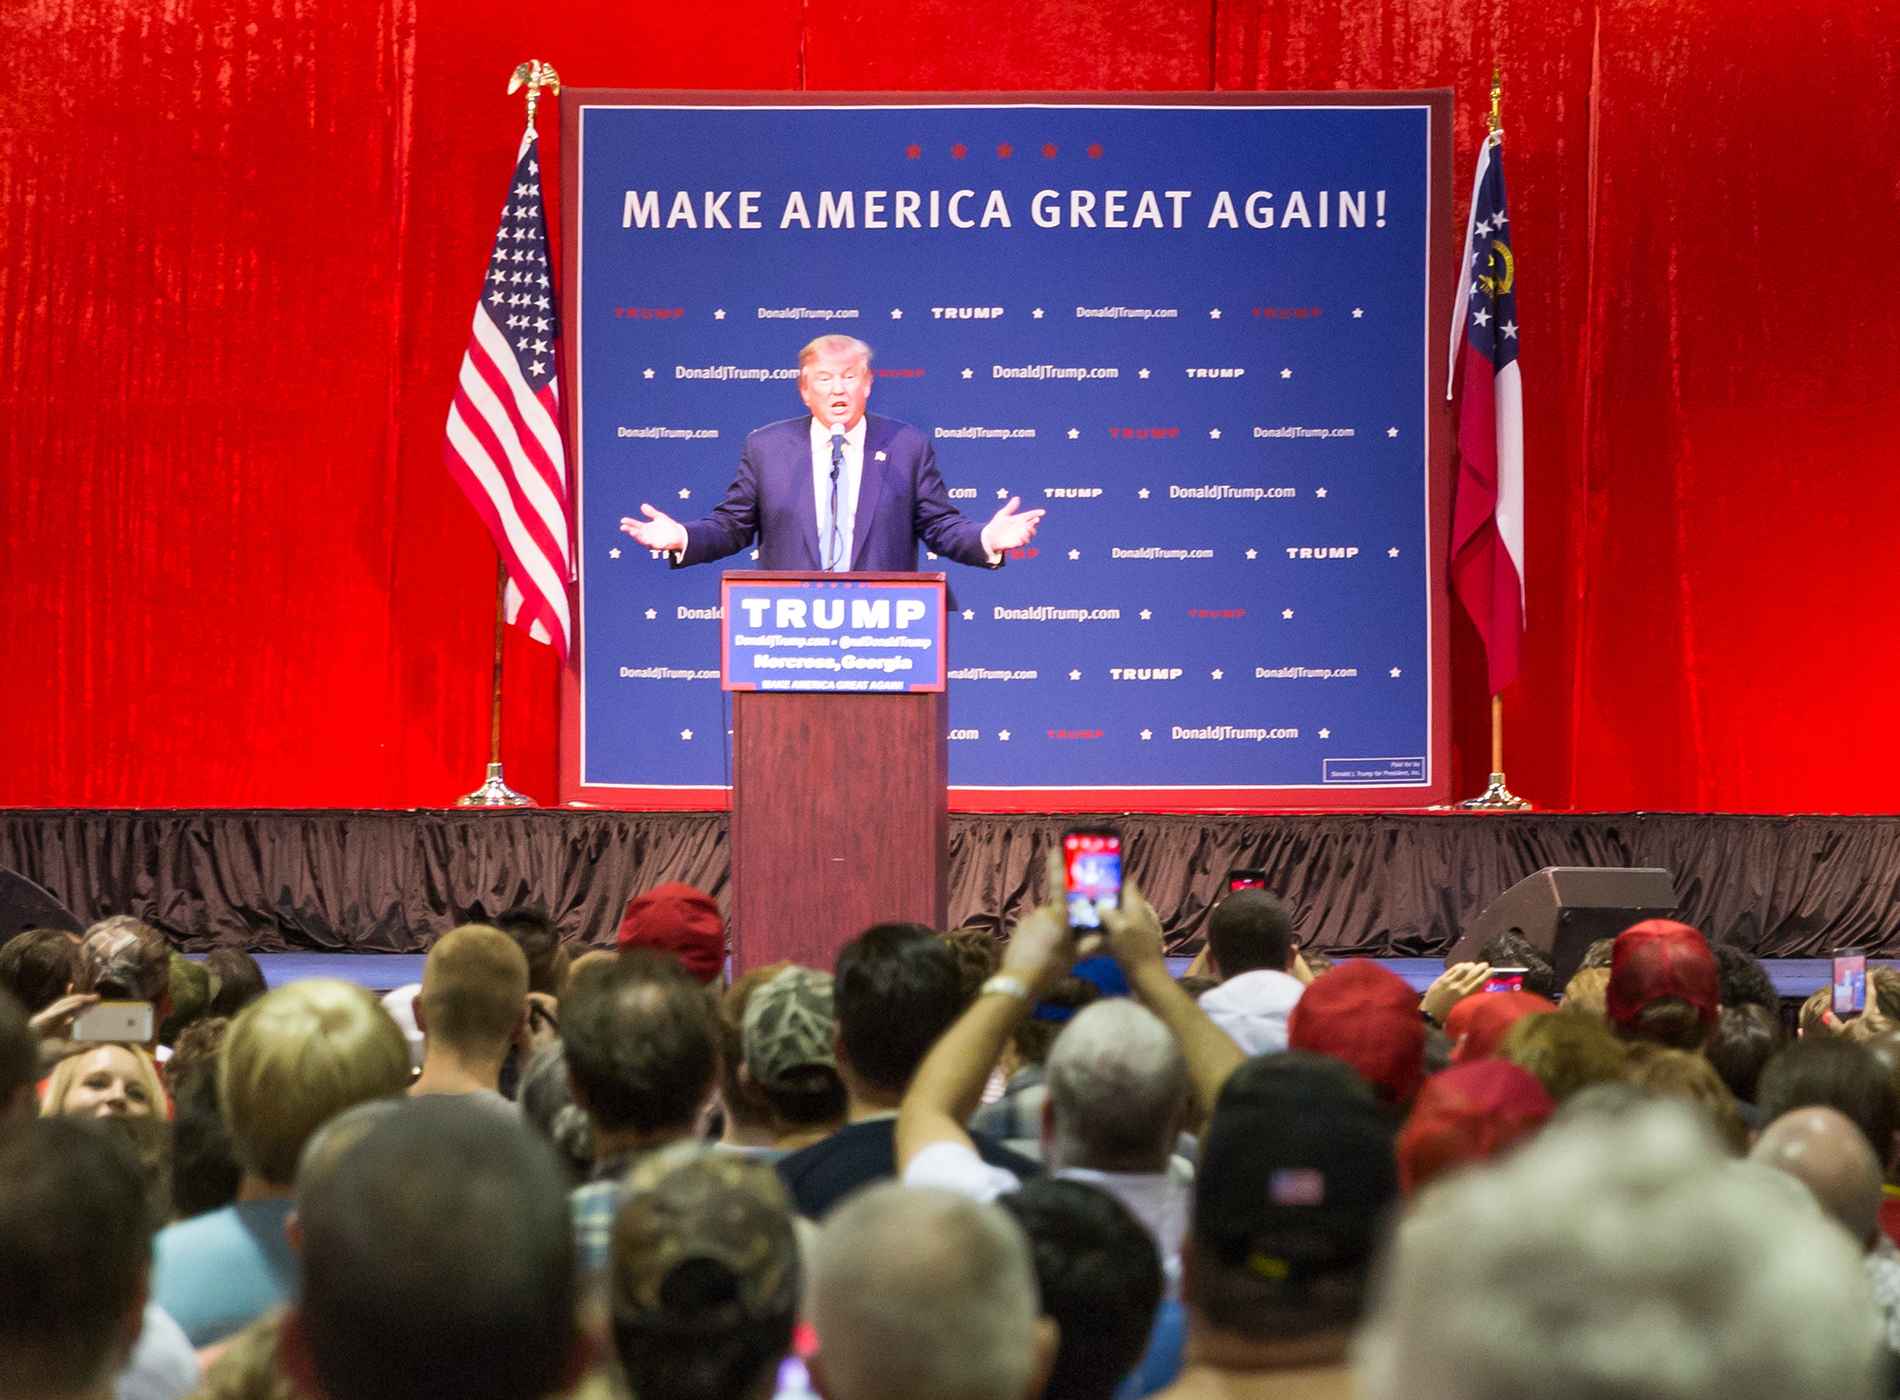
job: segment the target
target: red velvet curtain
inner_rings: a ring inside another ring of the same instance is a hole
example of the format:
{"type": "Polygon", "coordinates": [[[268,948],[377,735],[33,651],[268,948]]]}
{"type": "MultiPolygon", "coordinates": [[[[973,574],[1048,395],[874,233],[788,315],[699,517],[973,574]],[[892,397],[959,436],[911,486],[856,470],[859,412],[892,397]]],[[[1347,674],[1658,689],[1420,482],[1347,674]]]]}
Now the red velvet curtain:
{"type": "MultiPolygon", "coordinates": [[[[0,93],[0,480],[8,606],[0,611],[0,805],[435,805],[474,785],[485,753],[494,563],[485,535],[439,464],[442,422],[521,116],[501,89],[515,62],[538,55],[575,85],[860,90],[1457,88],[1459,185],[1469,176],[1493,57],[1503,62],[1528,428],[1530,634],[1526,675],[1506,702],[1512,783],[1553,807],[1892,810],[1900,763],[1888,698],[1900,675],[1888,636],[1897,569],[1889,521],[1900,507],[1900,268],[1895,262],[1900,4],[1697,0],[1356,0],[1033,0],[1001,10],[950,1],[729,0],[697,7],[394,0],[340,6],[308,0],[10,0],[0,11],[9,82],[0,93]]],[[[552,795],[557,675],[545,648],[510,637],[506,756],[515,785],[552,795]]],[[[1486,763],[1486,704],[1473,634],[1456,636],[1461,781],[1476,786],[1486,763]]]]}

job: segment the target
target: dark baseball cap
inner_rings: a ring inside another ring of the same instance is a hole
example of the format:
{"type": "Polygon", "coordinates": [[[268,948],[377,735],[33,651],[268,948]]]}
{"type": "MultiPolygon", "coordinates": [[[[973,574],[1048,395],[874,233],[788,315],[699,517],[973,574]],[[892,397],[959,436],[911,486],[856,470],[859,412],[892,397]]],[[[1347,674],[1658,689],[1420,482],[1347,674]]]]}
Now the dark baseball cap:
{"type": "Polygon", "coordinates": [[[1223,1089],[1203,1144],[1195,1185],[1194,1239],[1226,1267],[1243,1267],[1266,1280],[1296,1284],[1312,1277],[1366,1267],[1376,1250],[1399,1193],[1393,1117],[1346,1068],[1315,1056],[1264,1056],[1238,1068],[1223,1089]]]}

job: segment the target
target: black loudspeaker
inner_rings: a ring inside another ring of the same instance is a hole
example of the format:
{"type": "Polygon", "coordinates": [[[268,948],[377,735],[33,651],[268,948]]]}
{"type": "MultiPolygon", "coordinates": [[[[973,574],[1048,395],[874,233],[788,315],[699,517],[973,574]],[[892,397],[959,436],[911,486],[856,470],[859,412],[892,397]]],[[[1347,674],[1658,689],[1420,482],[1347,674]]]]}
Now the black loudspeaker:
{"type": "Polygon", "coordinates": [[[1517,883],[1487,906],[1447,954],[1447,964],[1479,960],[1479,948],[1501,933],[1517,932],[1551,961],[1559,988],[1575,973],[1589,945],[1600,938],[1613,937],[1638,921],[1674,914],[1679,902],[1670,871],[1660,868],[1547,867],[1517,883]]]}
{"type": "Polygon", "coordinates": [[[84,931],[82,924],[60,901],[41,886],[13,870],[0,867],[0,945],[18,933],[35,928],[52,928],[76,933],[84,931]]]}

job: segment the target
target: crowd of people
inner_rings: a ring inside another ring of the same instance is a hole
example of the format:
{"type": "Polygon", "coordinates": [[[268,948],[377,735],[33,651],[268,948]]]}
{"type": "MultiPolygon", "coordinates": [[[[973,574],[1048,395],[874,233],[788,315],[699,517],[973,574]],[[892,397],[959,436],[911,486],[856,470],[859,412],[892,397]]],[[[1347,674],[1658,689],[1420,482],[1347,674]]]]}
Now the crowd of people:
{"type": "Polygon", "coordinates": [[[708,895],[674,883],[630,900],[614,946],[572,956],[543,915],[524,909],[445,932],[430,946],[420,983],[379,998],[347,982],[309,978],[272,988],[242,952],[187,960],[135,918],[19,934],[0,954],[0,1400],[414,1400],[770,1400],[1088,1400],[1363,1397],[1367,1400],[1770,1400],[1893,1396],[1900,1372],[1900,974],[1874,970],[1865,1013],[1842,1018],[1819,993],[1788,1026],[1762,965],[1680,923],[1649,919],[1594,947],[1563,985],[1539,950],[1510,935],[1418,992],[1381,964],[1303,951],[1286,905],[1264,890],[1232,893],[1209,914],[1205,950],[1187,977],[1169,971],[1160,923],[1131,881],[1094,934],[1072,931],[1052,863],[1050,892],[1006,937],[886,922],[849,936],[828,969],[779,963],[727,980],[723,918],[708,895]],[[102,1005],[149,1005],[149,1035],[98,1038],[102,1005]],[[1523,969],[1521,989],[1488,990],[1494,964],[1523,969]]]}

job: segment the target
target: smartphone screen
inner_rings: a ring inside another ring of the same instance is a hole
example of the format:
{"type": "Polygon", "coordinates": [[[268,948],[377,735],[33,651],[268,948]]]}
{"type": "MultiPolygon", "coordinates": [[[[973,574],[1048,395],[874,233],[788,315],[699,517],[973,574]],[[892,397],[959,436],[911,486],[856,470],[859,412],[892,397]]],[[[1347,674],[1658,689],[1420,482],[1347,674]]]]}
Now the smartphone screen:
{"type": "Polygon", "coordinates": [[[1070,926],[1076,929],[1099,929],[1101,925],[1097,905],[1102,899],[1118,905],[1122,878],[1120,833],[1112,828],[1078,828],[1065,831],[1063,840],[1065,887],[1070,926]]]}
{"type": "Polygon", "coordinates": [[[1483,988],[1485,993],[1523,990],[1523,982],[1528,969],[1520,967],[1494,967],[1483,988]]]}
{"type": "Polygon", "coordinates": [[[104,1000],[81,1012],[74,1020],[70,1039],[77,1041],[143,1043],[152,1039],[155,1025],[153,1004],[145,1001],[104,1000]]]}
{"type": "Polygon", "coordinates": [[[1834,956],[1832,967],[1832,1010],[1837,1017],[1863,1013],[1866,1005],[1866,958],[1864,954],[1843,954],[1834,956]]]}
{"type": "Polygon", "coordinates": [[[1267,888],[1266,874],[1264,870],[1245,868],[1234,868],[1228,872],[1228,889],[1230,893],[1241,890],[1250,889],[1263,890],[1267,888]]]}

